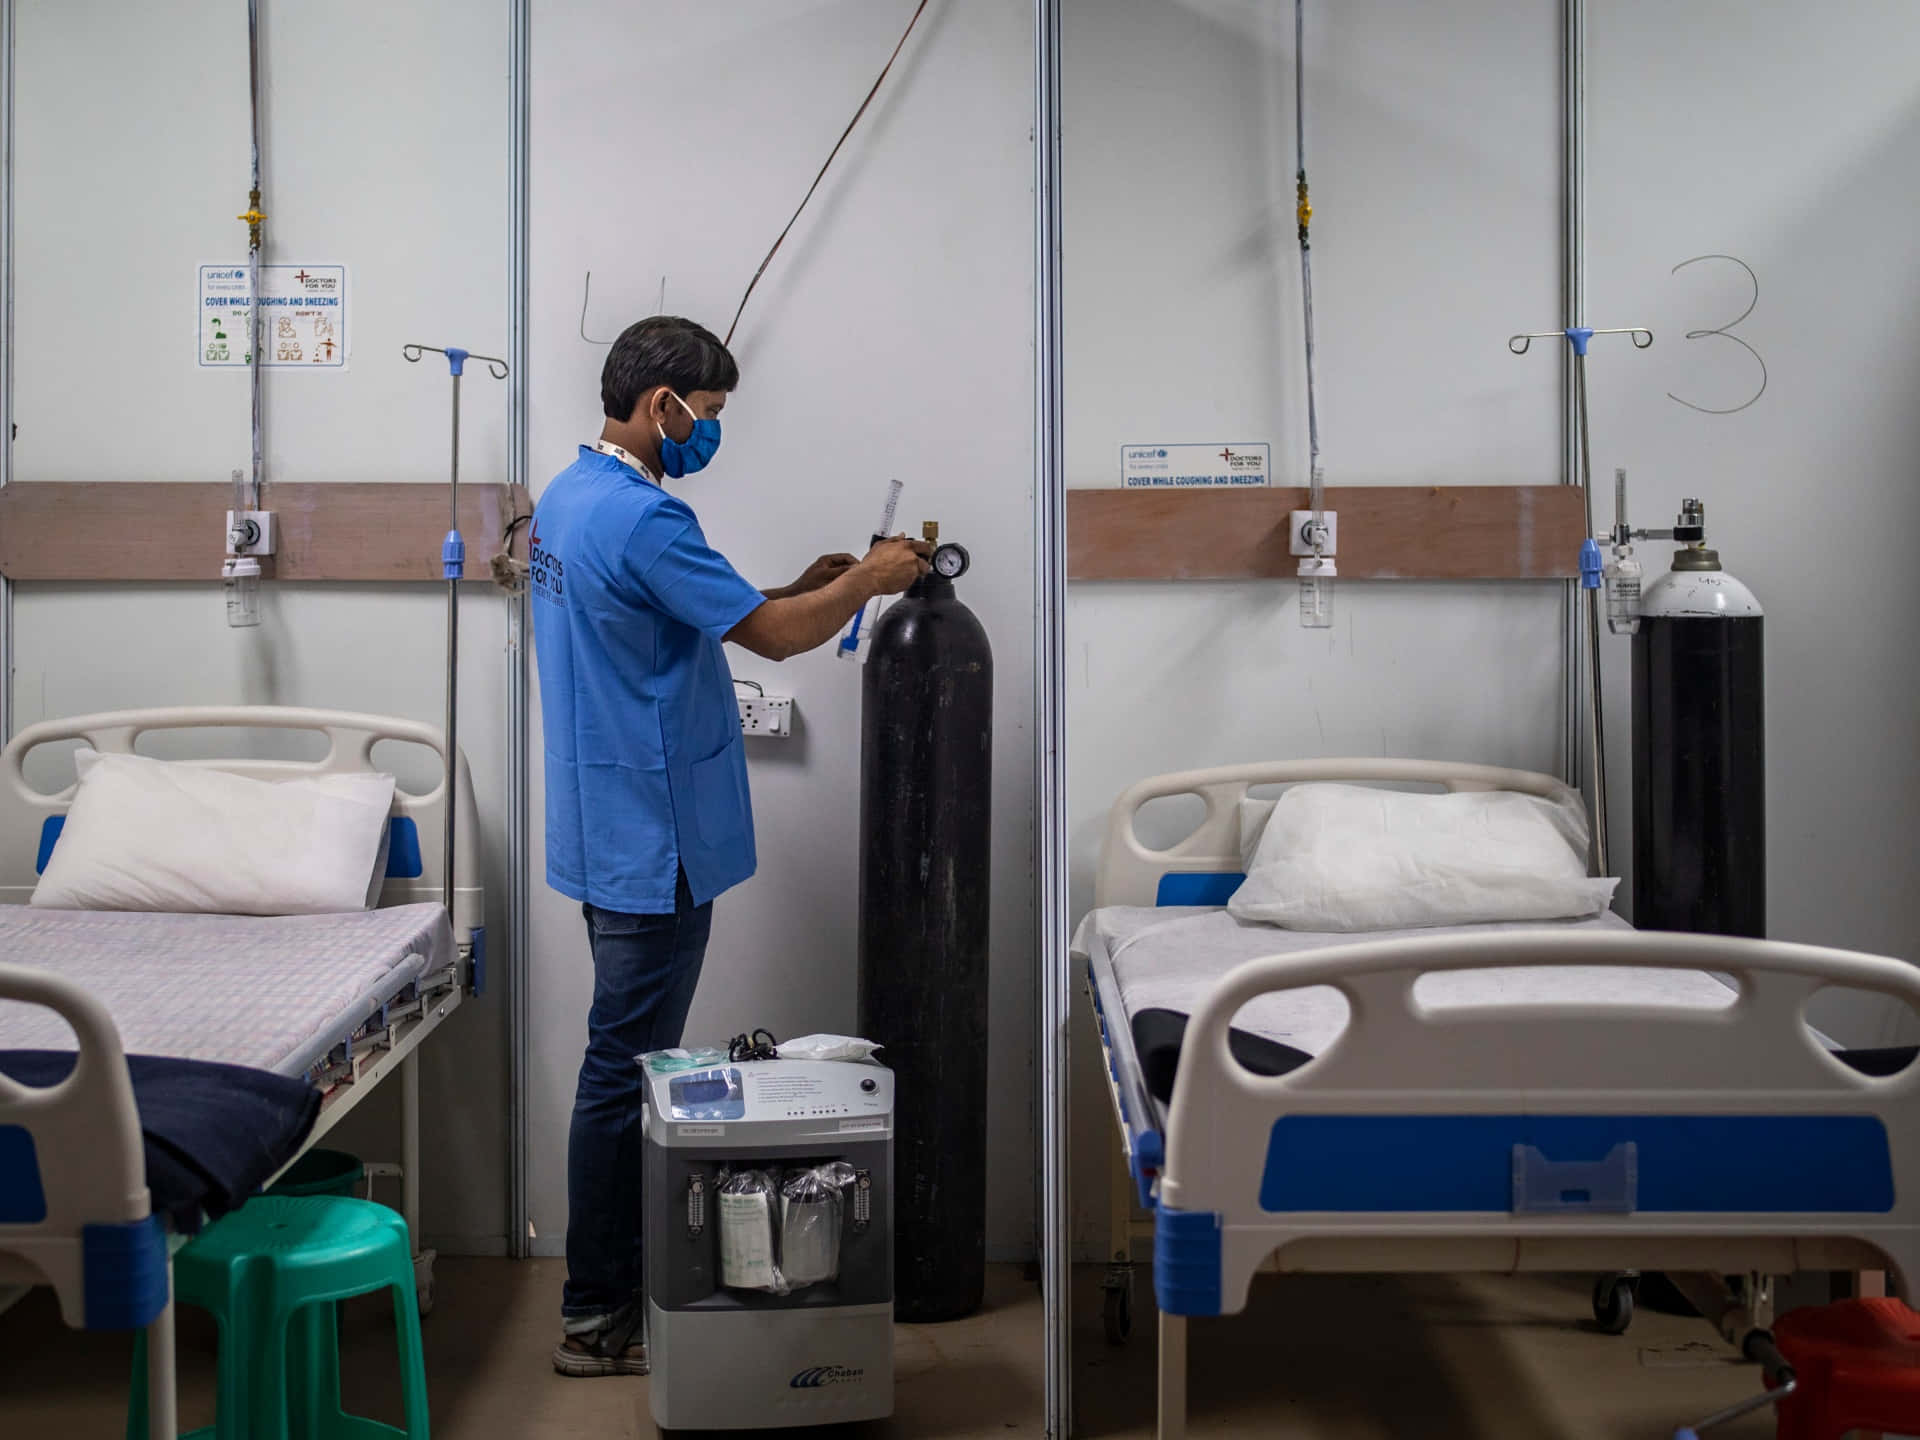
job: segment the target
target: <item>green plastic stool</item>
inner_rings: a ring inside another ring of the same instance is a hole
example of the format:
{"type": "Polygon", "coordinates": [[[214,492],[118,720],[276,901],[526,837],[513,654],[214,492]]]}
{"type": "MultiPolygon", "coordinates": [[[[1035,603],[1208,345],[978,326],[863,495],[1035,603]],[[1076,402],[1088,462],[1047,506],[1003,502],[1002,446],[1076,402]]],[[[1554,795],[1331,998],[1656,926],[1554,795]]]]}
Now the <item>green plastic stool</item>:
{"type": "Polygon", "coordinates": [[[365,1178],[364,1164],[355,1156],[345,1152],[317,1148],[308,1151],[288,1168],[266,1193],[287,1196],[317,1195],[350,1197],[356,1195],[365,1178]]]}
{"type": "MultiPolygon", "coordinates": [[[[175,1298],[213,1313],[219,1322],[217,1424],[182,1440],[373,1440],[428,1440],[427,1393],[410,1242],[404,1219],[385,1206],[351,1198],[276,1196],[268,1193],[212,1224],[174,1258],[175,1298]],[[341,1409],[336,1302],[384,1289],[392,1293],[404,1390],[405,1430],[346,1413],[341,1409]]],[[[128,1425],[129,1440],[143,1440],[147,1433],[144,1334],[136,1346],[128,1425]]]]}

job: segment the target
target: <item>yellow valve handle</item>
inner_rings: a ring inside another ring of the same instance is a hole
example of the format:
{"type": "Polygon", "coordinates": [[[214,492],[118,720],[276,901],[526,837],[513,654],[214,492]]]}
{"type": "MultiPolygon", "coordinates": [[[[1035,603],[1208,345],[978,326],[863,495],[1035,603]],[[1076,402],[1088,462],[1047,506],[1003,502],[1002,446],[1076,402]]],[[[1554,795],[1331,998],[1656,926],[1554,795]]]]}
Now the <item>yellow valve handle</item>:
{"type": "Polygon", "coordinates": [[[248,211],[237,216],[238,220],[248,224],[250,231],[250,243],[257,249],[259,242],[261,225],[269,217],[260,209],[261,193],[257,189],[250,192],[250,207],[248,211]]]}

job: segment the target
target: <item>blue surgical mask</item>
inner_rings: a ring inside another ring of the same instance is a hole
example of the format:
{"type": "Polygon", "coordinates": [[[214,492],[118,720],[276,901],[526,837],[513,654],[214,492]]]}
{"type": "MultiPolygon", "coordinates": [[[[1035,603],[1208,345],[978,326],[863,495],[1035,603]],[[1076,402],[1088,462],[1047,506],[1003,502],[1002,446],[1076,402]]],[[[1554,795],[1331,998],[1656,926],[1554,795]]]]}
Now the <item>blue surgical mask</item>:
{"type": "Polygon", "coordinates": [[[698,417],[677,393],[674,397],[693,419],[693,429],[687,441],[676,441],[660,427],[660,451],[661,467],[667,477],[677,479],[700,470],[710,462],[720,445],[721,429],[719,420],[698,417]]]}

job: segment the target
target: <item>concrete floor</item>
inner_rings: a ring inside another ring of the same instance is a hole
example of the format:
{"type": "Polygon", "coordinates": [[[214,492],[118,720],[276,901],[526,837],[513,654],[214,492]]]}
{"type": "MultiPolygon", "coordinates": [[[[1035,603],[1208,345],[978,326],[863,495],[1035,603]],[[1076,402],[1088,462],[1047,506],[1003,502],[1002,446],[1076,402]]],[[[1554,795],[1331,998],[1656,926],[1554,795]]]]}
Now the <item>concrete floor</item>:
{"type": "MultiPolygon", "coordinates": [[[[1191,1424],[1195,1437],[1257,1436],[1304,1440],[1470,1437],[1498,1440],[1668,1440],[1675,1427],[1754,1391],[1760,1380],[1697,1320],[1643,1312],[1627,1337],[1609,1338],[1587,1330],[1587,1280],[1578,1277],[1262,1277],[1247,1314],[1191,1326],[1191,1424]]],[[[425,1323],[433,1429],[438,1440],[532,1437],[653,1440],[644,1379],[566,1380],[550,1372],[562,1262],[447,1259],[438,1264],[438,1309],[425,1323]]],[[[982,1315],[940,1327],[901,1327],[894,1420],[858,1430],[859,1439],[1042,1435],[1042,1318],[1036,1290],[1012,1267],[995,1267],[982,1315]]],[[[128,1338],[68,1332],[43,1289],[0,1318],[0,1435],[82,1440],[122,1435],[128,1338]]],[[[1075,1387],[1079,1436],[1151,1436],[1154,1412],[1154,1322],[1144,1273],[1136,1296],[1145,1312],[1130,1345],[1110,1348],[1101,1335],[1097,1269],[1077,1276],[1075,1387]]],[[[390,1324],[374,1304],[358,1302],[349,1310],[344,1365],[349,1407],[391,1421],[399,1418],[390,1324]]],[[[189,1310],[181,1318],[182,1421],[202,1425],[212,1420],[212,1323],[189,1310]]],[[[1757,1440],[1774,1432],[1766,1417],[1714,1430],[1714,1440],[1757,1440]]]]}

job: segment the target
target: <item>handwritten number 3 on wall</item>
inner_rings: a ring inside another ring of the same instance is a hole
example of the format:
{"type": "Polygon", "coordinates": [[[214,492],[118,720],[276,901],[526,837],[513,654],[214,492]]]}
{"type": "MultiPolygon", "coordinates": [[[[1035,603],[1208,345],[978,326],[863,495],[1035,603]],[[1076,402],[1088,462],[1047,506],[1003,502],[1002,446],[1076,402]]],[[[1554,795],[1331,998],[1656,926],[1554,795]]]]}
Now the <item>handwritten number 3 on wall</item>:
{"type": "Polygon", "coordinates": [[[1685,339],[1689,341],[1715,337],[1734,343],[1747,351],[1760,368],[1760,384],[1754,394],[1742,404],[1727,408],[1714,408],[1696,404],[1670,392],[1668,398],[1700,413],[1722,415],[1737,413],[1753,405],[1765,392],[1769,380],[1764,360],[1751,344],[1731,332],[1753,313],[1759,299],[1759,288],[1757,277],[1751,267],[1737,257],[1723,254],[1709,254],[1695,257],[1675,266],[1670,273],[1677,274],[1681,269],[1706,261],[1722,261],[1736,265],[1746,272],[1752,288],[1752,296],[1748,305],[1736,318],[1718,327],[1697,329],[1686,332],[1685,339]]]}

